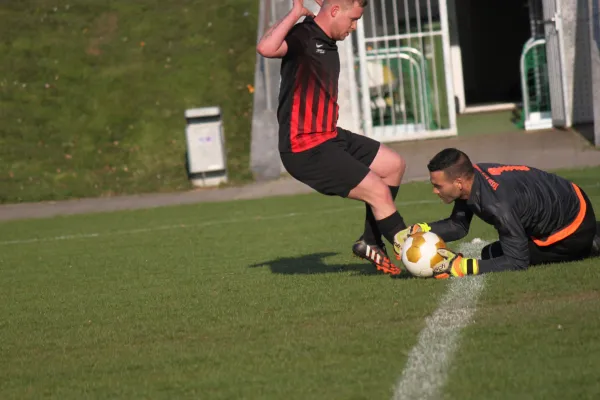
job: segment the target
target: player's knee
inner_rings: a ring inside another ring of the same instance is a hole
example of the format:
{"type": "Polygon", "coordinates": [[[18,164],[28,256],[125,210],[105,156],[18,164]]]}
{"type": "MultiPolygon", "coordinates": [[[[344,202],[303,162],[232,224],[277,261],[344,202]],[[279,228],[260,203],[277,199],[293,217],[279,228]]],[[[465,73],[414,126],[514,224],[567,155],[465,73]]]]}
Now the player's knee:
{"type": "Polygon", "coordinates": [[[379,208],[381,207],[388,208],[389,205],[394,203],[388,184],[380,177],[372,172],[369,173],[358,186],[349,193],[349,197],[352,198],[361,200],[369,204],[374,207],[379,208]]]}
{"type": "Polygon", "coordinates": [[[403,157],[399,155],[397,155],[396,166],[396,170],[402,175],[403,175],[406,169],[406,163],[403,157]]]}
{"type": "Polygon", "coordinates": [[[396,153],[391,153],[394,155],[390,157],[389,161],[389,165],[390,171],[393,173],[389,174],[395,176],[401,179],[406,169],[406,163],[403,157],[396,153]]]}

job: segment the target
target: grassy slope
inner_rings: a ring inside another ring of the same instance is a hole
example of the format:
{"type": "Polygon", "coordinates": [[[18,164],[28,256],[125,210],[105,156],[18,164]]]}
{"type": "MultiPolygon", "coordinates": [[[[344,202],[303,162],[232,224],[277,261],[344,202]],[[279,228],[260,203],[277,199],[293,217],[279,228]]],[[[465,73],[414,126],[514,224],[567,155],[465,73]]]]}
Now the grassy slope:
{"type": "Polygon", "coordinates": [[[185,170],[184,112],[186,108],[217,105],[222,107],[230,173],[234,181],[248,179],[248,170],[252,97],[246,85],[253,83],[255,53],[257,1],[248,0],[227,0],[216,2],[177,0],[167,2],[75,0],[67,2],[36,0],[3,2],[0,6],[0,117],[0,203],[184,189],[189,186],[185,170]]]}

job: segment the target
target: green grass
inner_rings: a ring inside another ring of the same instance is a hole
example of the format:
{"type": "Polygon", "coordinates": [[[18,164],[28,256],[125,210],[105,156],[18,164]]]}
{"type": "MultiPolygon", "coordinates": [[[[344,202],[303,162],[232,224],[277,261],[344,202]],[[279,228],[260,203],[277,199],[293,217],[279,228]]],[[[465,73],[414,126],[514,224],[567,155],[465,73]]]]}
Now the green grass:
{"type": "Polygon", "coordinates": [[[524,399],[597,399],[600,395],[599,371],[600,367],[600,344],[597,339],[600,328],[600,321],[597,317],[600,304],[600,287],[599,274],[600,259],[570,265],[566,264],[534,269],[522,273],[506,274],[489,277],[475,324],[466,329],[462,338],[462,345],[453,364],[446,389],[449,398],[524,399]]]}
{"type": "Polygon", "coordinates": [[[492,112],[457,115],[457,127],[458,135],[465,137],[492,134],[499,134],[523,130],[517,126],[513,121],[514,118],[513,111],[499,111],[497,112],[492,112]]]}
{"type": "MultiPolygon", "coordinates": [[[[363,206],[352,201],[315,195],[263,199],[0,223],[0,398],[109,398],[388,399],[427,316],[434,311],[449,282],[431,280],[395,279],[372,272],[370,265],[351,258],[349,248],[363,226],[363,206]]],[[[597,316],[600,297],[599,259],[570,264],[531,269],[527,272],[490,275],[473,324],[465,330],[445,391],[445,398],[597,398],[600,365],[597,316]]],[[[427,221],[447,216],[450,207],[436,203],[427,184],[406,184],[397,199],[409,222],[427,221]],[[433,203],[407,205],[402,203],[426,199],[433,203]]],[[[600,168],[565,172],[586,189],[596,207],[600,207],[600,168]]],[[[495,239],[494,229],[476,221],[468,238],[495,239]]]]}
{"type": "Polygon", "coordinates": [[[189,188],[185,165],[184,110],[191,107],[218,106],[222,108],[230,178],[235,182],[250,179],[249,158],[252,97],[246,85],[253,84],[258,2],[250,0],[227,0],[216,2],[185,0],[158,2],[146,0],[119,1],[75,0],[64,2],[34,0],[1,2],[0,7],[0,150],[0,203],[59,199],[132,193],[181,190],[189,188]]]}

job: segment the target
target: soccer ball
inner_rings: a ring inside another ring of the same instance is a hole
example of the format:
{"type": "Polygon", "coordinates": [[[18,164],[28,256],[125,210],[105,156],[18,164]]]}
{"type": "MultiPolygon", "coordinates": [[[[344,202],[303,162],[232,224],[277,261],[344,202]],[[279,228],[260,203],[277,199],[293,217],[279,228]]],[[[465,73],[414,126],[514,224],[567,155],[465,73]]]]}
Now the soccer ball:
{"type": "Polygon", "coordinates": [[[446,248],[445,242],[436,234],[432,232],[417,232],[409,237],[405,242],[403,248],[402,261],[406,268],[413,276],[426,278],[433,276],[433,267],[444,259],[436,251],[441,248],[446,248]]]}

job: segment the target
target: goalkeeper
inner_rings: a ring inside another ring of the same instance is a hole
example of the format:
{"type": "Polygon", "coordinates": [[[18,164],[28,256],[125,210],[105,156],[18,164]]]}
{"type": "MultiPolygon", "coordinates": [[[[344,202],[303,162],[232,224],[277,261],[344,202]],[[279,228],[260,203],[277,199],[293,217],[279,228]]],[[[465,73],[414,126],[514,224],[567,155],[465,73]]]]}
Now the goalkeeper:
{"type": "Polygon", "coordinates": [[[470,259],[448,249],[437,250],[443,259],[434,269],[435,278],[461,277],[467,275],[510,270],[522,270],[531,265],[575,261],[600,254],[600,224],[596,220],[593,208],[587,195],[575,184],[556,175],[523,165],[481,164],[472,164],[468,156],[457,149],[449,148],[438,153],[428,164],[433,191],[447,204],[455,203],[450,218],[427,224],[423,223],[412,225],[397,235],[394,248],[397,255],[401,255],[403,242],[413,233],[421,231],[432,231],[448,242],[459,240],[467,235],[473,215],[494,226],[499,233],[499,240],[484,247],[480,259],[470,259]]]}

